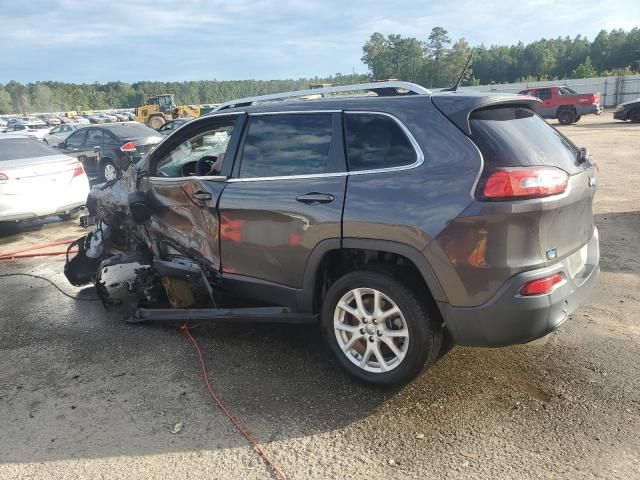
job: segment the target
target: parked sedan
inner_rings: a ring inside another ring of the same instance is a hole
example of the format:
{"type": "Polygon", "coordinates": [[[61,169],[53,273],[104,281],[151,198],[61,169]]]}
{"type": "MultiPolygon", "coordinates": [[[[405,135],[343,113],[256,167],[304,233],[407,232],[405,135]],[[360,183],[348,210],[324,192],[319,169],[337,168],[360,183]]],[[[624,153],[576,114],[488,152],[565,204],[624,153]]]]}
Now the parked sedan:
{"type": "Polygon", "coordinates": [[[135,163],[156,146],[163,138],[155,130],[138,123],[117,123],[104,125],[79,128],[63,142],[58,145],[59,150],[79,159],[83,163],[88,175],[92,178],[103,178],[108,181],[118,178],[131,164],[135,163]]]}
{"type": "Polygon", "coordinates": [[[638,99],[620,104],[616,108],[613,115],[615,119],[621,120],[625,121],[630,120],[633,122],[640,122],[640,97],[638,99]]]}
{"type": "Polygon", "coordinates": [[[0,140],[0,221],[15,221],[52,215],[58,215],[65,220],[76,216],[80,209],[85,203],[89,190],[89,182],[82,165],[78,160],[55,150],[41,142],[24,136],[14,135],[1,135],[0,140]]]}
{"type": "Polygon", "coordinates": [[[44,142],[54,147],[65,140],[69,135],[78,129],[84,126],[84,125],[78,123],[74,124],[62,124],[52,128],[49,132],[44,135],[44,142]]]}

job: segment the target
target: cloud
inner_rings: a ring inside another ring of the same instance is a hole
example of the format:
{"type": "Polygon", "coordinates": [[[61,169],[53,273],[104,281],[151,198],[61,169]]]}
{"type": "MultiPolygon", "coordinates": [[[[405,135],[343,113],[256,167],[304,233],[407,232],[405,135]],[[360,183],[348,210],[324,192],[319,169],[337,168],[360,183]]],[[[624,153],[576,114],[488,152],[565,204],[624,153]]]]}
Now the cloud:
{"type": "Polygon", "coordinates": [[[30,0],[24,3],[0,0],[2,11],[0,18],[0,44],[5,45],[0,61],[0,83],[13,79],[29,81],[50,79],[85,82],[113,80],[142,80],[272,78],[324,75],[339,72],[366,71],[360,60],[362,45],[374,31],[412,36],[424,40],[435,25],[448,29],[452,40],[463,36],[472,44],[508,44],[540,38],[582,34],[592,39],[601,28],[632,28],[634,19],[640,18],[640,3],[626,0],[529,0],[522,2],[496,0],[489,4],[475,0],[458,0],[454,6],[447,0],[433,0],[427,3],[404,0],[353,1],[323,0],[126,0],[30,0]]]}

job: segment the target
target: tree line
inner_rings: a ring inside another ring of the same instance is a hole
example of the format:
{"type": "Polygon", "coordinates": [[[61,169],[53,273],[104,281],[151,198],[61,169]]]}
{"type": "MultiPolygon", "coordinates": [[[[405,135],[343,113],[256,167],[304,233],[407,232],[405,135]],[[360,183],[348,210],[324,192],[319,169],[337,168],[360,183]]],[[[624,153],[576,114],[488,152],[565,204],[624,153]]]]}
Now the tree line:
{"type": "Polygon", "coordinates": [[[374,33],[363,47],[362,61],[368,66],[373,78],[397,78],[436,88],[452,85],[458,78],[469,56],[473,54],[472,62],[463,79],[463,85],[472,85],[560,79],[632,74],[640,72],[640,28],[635,28],[627,32],[621,29],[602,30],[592,42],[583,36],[541,39],[528,44],[477,46],[472,48],[463,37],[453,43],[447,31],[441,27],[434,27],[425,40],[393,34],[386,36],[380,33],[374,33]]]}
{"type": "Polygon", "coordinates": [[[391,78],[413,82],[431,88],[449,86],[457,80],[469,56],[473,53],[473,60],[463,79],[463,85],[470,85],[526,81],[592,77],[602,75],[627,75],[640,72],[640,29],[601,31],[592,42],[582,36],[538,40],[528,44],[477,46],[472,48],[463,37],[453,42],[443,27],[434,27],[426,38],[421,39],[393,34],[374,33],[363,46],[362,62],[370,69],[367,74],[337,74],[324,78],[308,78],[264,81],[250,80],[167,82],[144,81],[133,83],[118,82],[79,84],[47,81],[24,84],[14,81],[0,86],[0,114],[69,111],[78,108],[85,110],[134,107],[143,103],[149,95],[164,93],[175,93],[179,104],[199,104],[218,103],[235,98],[307,88],[310,84],[327,83],[336,85],[391,78]]]}

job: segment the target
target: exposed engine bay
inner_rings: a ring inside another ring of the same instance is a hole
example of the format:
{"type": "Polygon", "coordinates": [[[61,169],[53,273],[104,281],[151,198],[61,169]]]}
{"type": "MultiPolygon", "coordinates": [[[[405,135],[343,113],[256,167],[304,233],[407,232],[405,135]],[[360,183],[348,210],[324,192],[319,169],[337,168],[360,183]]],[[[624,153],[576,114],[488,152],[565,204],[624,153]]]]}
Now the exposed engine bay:
{"type": "Polygon", "coordinates": [[[67,279],[74,285],[79,287],[93,282],[105,307],[127,302],[137,307],[153,307],[178,309],[212,307],[216,306],[213,295],[213,286],[217,281],[217,275],[191,259],[178,255],[173,255],[165,259],[161,258],[158,240],[150,234],[146,224],[150,212],[137,211],[148,207],[142,200],[146,193],[138,189],[140,179],[136,168],[132,165],[121,178],[93,188],[86,203],[90,218],[84,219],[85,223],[93,223],[92,230],[73,244],[79,248],[76,256],[68,259],[64,269],[67,279]]]}

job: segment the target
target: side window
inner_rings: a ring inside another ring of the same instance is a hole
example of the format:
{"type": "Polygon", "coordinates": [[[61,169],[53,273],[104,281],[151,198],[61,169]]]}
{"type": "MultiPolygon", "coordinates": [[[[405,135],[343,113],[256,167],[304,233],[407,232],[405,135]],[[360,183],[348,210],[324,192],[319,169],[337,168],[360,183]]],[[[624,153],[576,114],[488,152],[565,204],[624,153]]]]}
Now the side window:
{"type": "Polygon", "coordinates": [[[319,174],[330,172],[330,155],[332,139],[332,115],[328,113],[316,114],[284,114],[253,116],[244,142],[239,177],[244,178],[251,178],[319,174]]]}
{"type": "Polygon", "coordinates": [[[105,146],[108,145],[121,145],[123,142],[118,141],[116,137],[112,134],[106,131],[103,131],[103,143],[105,146]]]}
{"type": "Polygon", "coordinates": [[[51,135],[52,134],[54,134],[62,132],[62,128],[61,126],[57,126],[50,130],[51,135]]]}
{"type": "Polygon", "coordinates": [[[225,154],[232,134],[235,122],[225,122],[193,135],[182,142],[160,158],[156,166],[156,176],[166,177],[203,176],[216,175],[220,173],[225,154]]]}
{"type": "Polygon", "coordinates": [[[96,129],[89,130],[85,144],[87,147],[102,146],[103,142],[103,131],[96,129]]]}
{"type": "Polygon", "coordinates": [[[357,171],[397,167],[411,165],[417,160],[416,150],[399,124],[393,119],[385,115],[373,114],[347,113],[345,117],[346,145],[348,165],[350,171],[357,171]]]}
{"type": "Polygon", "coordinates": [[[74,133],[67,138],[66,143],[66,148],[77,148],[81,146],[84,142],[84,138],[86,134],[86,130],[81,130],[74,133]]]}
{"type": "Polygon", "coordinates": [[[552,98],[552,93],[551,89],[547,88],[540,88],[542,89],[537,89],[537,97],[541,100],[547,100],[552,98]]]}

